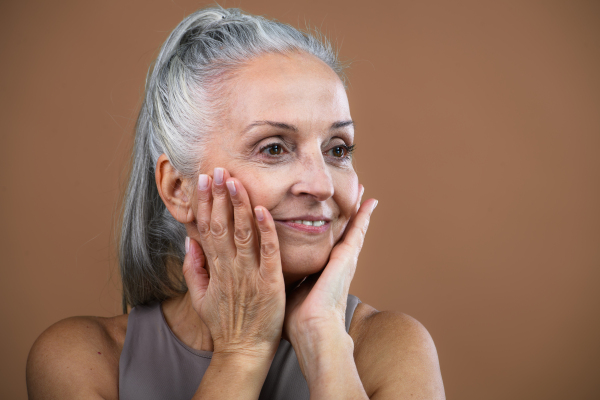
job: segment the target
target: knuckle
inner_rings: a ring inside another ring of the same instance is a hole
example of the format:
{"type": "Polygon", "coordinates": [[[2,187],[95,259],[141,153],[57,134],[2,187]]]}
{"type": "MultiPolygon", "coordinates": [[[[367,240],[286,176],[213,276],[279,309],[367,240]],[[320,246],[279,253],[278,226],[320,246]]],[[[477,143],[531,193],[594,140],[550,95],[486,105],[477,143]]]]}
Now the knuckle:
{"type": "Polygon", "coordinates": [[[236,227],[234,234],[234,238],[235,242],[238,247],[248,247],[251,245],[252,239],[252,229],[249,227],[236,227]]]}
{"type": "Polygon", "coordinates": [[[213,191],[213,197],[221,199],[228,198],[228,193],[224,185],[221,186],[216,186],[213,191]]]}
{"type": "Polygon", "coordinates": [[[227,235],[227,226],[221,222],[217,221],[213,221],[210,225],[210,231],[213,237],[218,239],[223,237],[227,235]]]}
{"type": "Polygon", "coordinates": [[[203,220],[198,220],[197,225],[198,232],[203,236],[207,236],[210,232],[211,230],[210,226],[208,222],[203,220]]]}
{"type": "Polygon", "coordinates": [[[193,257],[193,261],[192,262],[196,265],[200,266],[200,267],[204,268],[205,261],[206,259],[203,253],[199,252],[196,252],[193,257]]]}
{"type": "Polygon", "coordinates": [[[199,191],[198,200],[203,203],[208,203],[210,200],[211,194],[207,191],[199,191]]]}
{"type": "Polygon", "coordinates": [[[267,224],[259,224],[259,229],[262,235],[267,235],[271,234],[272,228],[267,224]]]}
{"type": "Polygon", "coordinates": [[[240,196],[230,196],[230,200],[235,209],[242,209],[245,207],[245,203],[238,197],[240,196]]]}
{"type": "Polygon", "coordinates": [[[369,224],[368,222],[364,224],[360,229],[361,236],[363,236],[363,238],[366,234],[368,229],[369,224]]]}
{"type": "Polygon", "coordinates": [[[266,241],[268,242],[265,242],[261,243],[261,253],[264,259],[271,259],[275,258],[278,253],[278,245],[272,242],[266,241]]]}
{"type": "Polygon", "coordinates": [[[369,226],[370,221],[371,220],[367,219],[366,220],[359,229],[361,235],[363,238],[366,234],[369,226]]]}

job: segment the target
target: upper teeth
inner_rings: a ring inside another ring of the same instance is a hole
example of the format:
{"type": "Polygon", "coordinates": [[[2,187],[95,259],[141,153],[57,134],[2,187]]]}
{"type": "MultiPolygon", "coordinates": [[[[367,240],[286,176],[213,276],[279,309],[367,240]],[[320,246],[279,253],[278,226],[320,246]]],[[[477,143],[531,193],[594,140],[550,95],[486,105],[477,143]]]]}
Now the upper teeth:
{"type": "Polygon", "coordinates": [[[295,223],[302,224],[310,226],[321,226],[325,224],[325,221],[323,220],[316,221],[298,220],[294,220],[291,222],[295,223]]]}

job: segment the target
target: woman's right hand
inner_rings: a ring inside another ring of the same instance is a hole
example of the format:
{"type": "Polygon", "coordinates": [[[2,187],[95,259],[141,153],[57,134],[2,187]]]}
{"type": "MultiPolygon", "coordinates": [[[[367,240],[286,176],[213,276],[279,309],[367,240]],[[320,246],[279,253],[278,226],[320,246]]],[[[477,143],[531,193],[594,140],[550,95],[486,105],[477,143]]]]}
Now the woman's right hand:
{"type": "Polygon", "coordinates": [[[247,192],[239,180],[231,177],[224,168],[215,168],[213,180],[207,175],[200,175],[198,183],[198,200],[196,216],[199,244],[192,238],[186,238],[186,254],[183,271],[194,308],[211,333],[215,355],[238,355],[246,357],[272,360],[280,341],[285,312],[285,287],[282,272],[278,240],[273,218],[265,207],[255,207],[256,224],[247,192]],[[260,241],[257,235],[256,225],[260,231],[260,241]]]}

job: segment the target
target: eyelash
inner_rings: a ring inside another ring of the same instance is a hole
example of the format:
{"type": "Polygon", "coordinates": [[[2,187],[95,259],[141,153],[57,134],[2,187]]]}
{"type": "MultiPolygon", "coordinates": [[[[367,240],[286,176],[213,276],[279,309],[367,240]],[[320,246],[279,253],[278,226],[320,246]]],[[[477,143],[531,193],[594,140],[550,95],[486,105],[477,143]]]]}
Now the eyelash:
{"type": "MultiPolygon", "coordinates": [[[[337,145],[328,150],[328,152],[336,148],[340,147],[344,149],[345,156],[341,157],[333,157],[340,160],[347,161],[352,157],[352,154],[355,150],[356,144],[350,145],[343,144],[341,145],[337,145]]],[[[283,147],[281,143],[270,143],[260,148],[259,152],[262,154],[264,151],[269,149],[275,146],[279,146],[283,147]]],[[[267,155],[267,157],[277,157],[280,155],[267,155]]]]}

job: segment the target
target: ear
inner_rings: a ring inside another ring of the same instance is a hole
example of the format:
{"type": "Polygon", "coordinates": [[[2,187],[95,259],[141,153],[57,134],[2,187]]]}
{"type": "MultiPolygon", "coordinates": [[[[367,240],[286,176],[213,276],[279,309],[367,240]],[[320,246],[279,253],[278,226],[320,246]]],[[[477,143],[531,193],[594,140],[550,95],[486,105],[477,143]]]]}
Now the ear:
{"type": "Polygon", "coordinates": [[[160,196],[170,213],[178,222],[185,223],[194,221],[192,198],[186,191],[185,179],[181,175],[172,165],[164,153],[159,158],[155,170],[155,177],[158,190],[160,196]]]}

